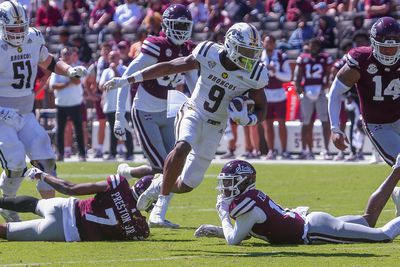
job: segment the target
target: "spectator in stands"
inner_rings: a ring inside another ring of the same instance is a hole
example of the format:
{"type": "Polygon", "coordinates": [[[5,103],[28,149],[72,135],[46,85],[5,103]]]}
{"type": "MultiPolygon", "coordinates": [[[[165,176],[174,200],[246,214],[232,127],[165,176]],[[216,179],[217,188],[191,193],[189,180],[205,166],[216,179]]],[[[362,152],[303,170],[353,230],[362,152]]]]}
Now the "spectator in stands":
{"type": "Polygon", "coordinates": [[[306,16],[302,15],[301,15],[299,19],[298,26],[296,30],[294,30],[290,37],[288,41],[289,49],[301,49],[303,46],[304,42],[305,42],[311,39],[314,35],[313,29],[311,26],[307,25],[307,20],[306,16]]]}
{"type": "Polygon", "coordinates": [[[365,46],[369,46],[370,44],[370,40],[369,35],[366,31],[362,30],[358,31],[356,31],[353,35],[352,42],[353,40],[353,47],[365,46]]]}
{"type": "Polygon", "coordinates": [[[228,28],[231,23],[231,22],[226,11],[222,9],[218,6],[217,5],[213,5],[209,14],[209,18],[208,19],[205,28],[202,30],[205,32],[213,32],[217,31],[222,28],[223,29],[228,28]]]}
{"type": "Polygon", "coordinates": [[[276,20],[282,20],[282,18],[285,14],[285,12],[287,5],[287,0],[267,0],[265,6],[266,15],[270,18],[276,20]],[[284,7],[284,2],[286,2],[286,6],[285,5],[284,7]]]}
{"type": "Polygon", "coordinates": [[[208,18],[208,10],[203,1],[199,0],[192,0],[190,4],[188,6],[188,10],[190,11],[193,21],[194,26],[194,30],[195,32],[199,32],[203,29],[208,18]]]}
{"type": "Polygon", "coordinates": [[[113,5],[107,0],[97,0],[96,4],[92,11],[90,15],[89,24],[89,28],[94,31],[97,32],[101,31],[108,23],[112,20],[114,12],[115,11],[113,5]]]}
{"type": "Polygon", "coordinates": [[[62,16],[59,9],[50,5],[48,0],[41,0],[41,5],[38,9],[36,15],[36,26],[60,26],[62,23],[62,16]]]}
{"type": "Polygon", "coordinates": [[[151,16],[146,16],[143,21],[143,24],[146,29],[148,34],[151,35],[158,35],[161,30],[162,17],[160,13],[156,12],[151,16]]]}
{"type": "Polygon", "coordinates": [[[229,15],[229,17],[233,23],[239,22],[246,21],[245,16],[250,13],[253,9],[252,3],[250,1],[242,0],[230,0],[232,1],[228,1],[227,6],[226,4],[225,9],[229,15]]]}
{"type": "MultiPolygon", "coordinates": [[[[54,91],[55,99],[55,103],[57,110],[57,147],[58,153],[57,160],[62,161],[64,158],[64,132],[68,116],[70,117],[74,124],[79,150],[79,160],[85,161],[86,157],[82,124],[82,117],[81,106],[83,99],[83,90],[80,78],[71,78],[52,73],[50,80],[50,89],[54,91]]],[[[64,48],[61,52],[61,60],[68,64],[72,64],[72,60],[71,57],[73,48],[64,48]]]]}
{"type": "Polygon", "coordinates": [[[354,16],[352,21],[353,25],[350,27],[346,27],[343,31],[339,31],[339,38],[340,42],[345,39],[351,40],[352,39],[355,32],[358,31],[362,31],[367,32],[367,31],[363,29],[364,21],[364,15],[360,14],[355,16],[354,16]]]}
{"type": "Polygon", "coordinates": [[[90,64],[93,60],[92,55],[93,51],[92,50],[89,46],[85,39],[80,34],[76,34],[72,36],[71,37],[71,41],[72,45],[78,49],[78,52],[79,60],[85,64],[86,66],[90,64]]]}
{"type": "Polygon", "coordinates": [[[148,6],[146,10],[146,14],[145,15],[149,17],[153,16],[154,13],[157,13],[162,14],[164,12],[165,8],[165,7],[162,2],[163,1],[157,0],[150,0],[148,6]]]}
{"type": "Polygon", "coordinates": [[[364,8],[366,13],[366,18],[371,19],[371,18],[378,19],[378,18],[390,15],[391,4],[391,0],[365,0],[364,4],[364,8]]]}
{"type": "Polygon", "coordinates": [[[139,26],[143,16],[142,12],[142,8],[137,4],[137,0],[125,0],[125,4],[119,5],[116,9],[115,13],[114,14],[113,21],[115,22],[123,28],[135,29],[139,26]]]}
{"type": "MultiPolygon", "coordinates": [[[[103,111],[106,116],[107,120],[109,124],[110,140],[110,151],[109,155],[107,159],[112,160],[116,159],[117,151],[117,145],[118,141],[113,132],[115,120],[115,114],[117,103],[117,90],[112,90],[107,92],[103,92],[103,111]]],[[[99,88],[102,88],[103,84],[109,80],[115,77],[120,77],[125,71],[127,67],[120,63],[120,55],[119,51],[111,51],[108,55],[109,67],[102,72],[99,84],[99,88]]],[[[133,160],[133,141],[132,136],[130,130],[125,133],[127,134],[125,144],[127,149],[127,153],[125,156],[125,160],[133,160]]],[[[131,108],[130,105],[132,103],[130,94],[128,93],[125,109],[126,111],[125,116],[126,120],[130,121],[130,116],[129,112],[131,108]]]]}
{"type": "Polygon", "coordinates": [[[313,6],[313,2],[310,0],[289,0],[288,2],[286,14],[288,22],[289,21],[295,21],[299,20],[302,16],[304,16],[306,20],[311,20],[311,16],[314,10],[313,6]]]}
{"type": "Polygon", "coordinates": [[[133,59],[129,57],[129,46],[130,48],[129,42],[128,42],[124,40],[122,41],[120,41],[117,45],[118,50],[119,50],[121,62],[122,62],[122,65],[127,66],[129,65],[132,60],[133,59]]]}
{"type": "Polygon", "coordinates": [[[70,34],[67,28],[65,27],[61,29],[59,33],[59,42],[57,50],[57,58],[61,57],[61,51],[63,48],[72,46],[72,45],[69,39],[70,35],[70,34]]]}
{"type": "Polygon", "coordinates": [[[290,159],[290,155],[287,151],[287,139],[286,116],[286,103],[287,105],[286,93],[283,87],[283,82],[291,81],[292,73],[287,55],[276,49],[276,39],[271,35],[267,35],[264,39],[263,43],[264,49],[262,53],[261,59],[265,64],[269,71],[269,77],[270,79],[266,88],[265,89],[265,93],[267,100],[267,115],[266,119],[262,124],[269,151],[266,157],[267,160],[275,160],[278,154],[274,145],[275,141],[273,121],[278,121],[278,129],[282,150],[281,155],[283,159],[290,159]]]}
{"type": "Polygon", "coordinates": [[[140,50],[144,40],[147,38],[147,29],[144,27],[140,27],[137,32],[136,36],[137,40],[137,42],[133,43],[130,47],[129,52],[129,56],[132,60],[137,57],[140,53],[141,50],[140,50]]]}
{"type": "Polygon", "coordinates": [[[321,42],[322,48],[334,48],[335,46],[335,38],[334,25],[331,24],[328,16],[323,16],[319,18],[319,26],[315,33],[315,37],[317,37],[321,42]]]}
{"type": "Polygon", "coordinates": [[[79,9],[76,9],[73,1],[71,0],[65,0],[63,6],[62,18],[63,20],[63,25],[67,26],[76,25],[80,25],[81,23],[81,15],[78,10],[79,9]]]}
{"type": "Polygon", "coordinates": [[[321,52],[321,42],[316,37],[310,40],[309,49],[311,53],[303,53],[297,58],[294,76],[296,90],[300,96],[301,100],[300,109],[301,107],[302,123],[302,128],[301,132],[302,138],[302,148],[303,150],[299,158],[302,159],[314,159],[313,146],[313,130],[314,120],[313,115],[315,111],[322,124],[323,131],[324,147],[325,149],[322,154],[325,159],[333,159],[329,153],[330,129],[330,125],[328,115],[328,101],[325,92],[325,90],[328,85],[328,81],[331,65],[333,61],[330,55],[321,52]]]}

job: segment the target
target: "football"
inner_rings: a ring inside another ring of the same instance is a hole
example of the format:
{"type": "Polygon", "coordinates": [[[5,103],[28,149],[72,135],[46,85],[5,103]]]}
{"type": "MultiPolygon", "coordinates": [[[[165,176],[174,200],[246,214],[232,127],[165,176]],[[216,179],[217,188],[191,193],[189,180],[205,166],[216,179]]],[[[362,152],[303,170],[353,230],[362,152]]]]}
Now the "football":
{"type": "Polygon", "coordinates": [[[237,96],[232,99],[231,102],[239,112],[240,111],[243,109],[243,104],[241,103],[247,104],[248,113],[250,114],[253,113],[254,109],[254,100],[253,100],[246,96],[237,96]]]}

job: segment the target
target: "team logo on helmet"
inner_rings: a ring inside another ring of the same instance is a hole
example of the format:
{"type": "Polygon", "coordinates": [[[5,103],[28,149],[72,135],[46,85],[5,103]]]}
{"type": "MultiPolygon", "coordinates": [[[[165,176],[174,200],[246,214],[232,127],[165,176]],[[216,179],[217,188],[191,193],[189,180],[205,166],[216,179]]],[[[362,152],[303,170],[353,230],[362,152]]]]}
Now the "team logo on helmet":
{"type": "Polygon", "coordinates": [[[372,27],[371,30],[371,36],[376,37],[377,33],[377,31],[376,27],[372,27]]]}
{"type": "Polygon", "coordinates": [[[247,173],[252,174],[254,173],[253,169],[249,166],[247,165],[243,165],[239,164],[236,168],[236,173],[241,174],[247,173]]]}
{"type": "Polygon", "coordinates": [[[232,39],[233,38],[234,38],[239,41],[242,42],[244,41],[244,37],[242,33],[238,30],[237,29],[233,29],[231,32],[232,39]]]}
{"type": "Polygon", "coordinates": [[[374,74],[378,72],[378,69],[376,65],[372,63],[370,64],[369,65],[367,69],[367,72],[370,74],[374,74]]]}
{"type": "Polygon", "coordinates": [[[0,10],[0,20],[1,20],[5,23],[7,24],[10,23],[10,19],[9,19],[5,10],[1,9],[0,10]]]}

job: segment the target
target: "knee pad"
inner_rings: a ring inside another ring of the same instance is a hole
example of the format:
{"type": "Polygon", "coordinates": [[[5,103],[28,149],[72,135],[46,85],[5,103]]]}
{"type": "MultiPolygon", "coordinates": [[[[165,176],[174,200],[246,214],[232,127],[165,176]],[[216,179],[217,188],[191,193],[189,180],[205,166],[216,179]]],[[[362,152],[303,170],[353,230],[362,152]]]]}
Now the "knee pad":
{"type": "Polygon", "coordinates": [[[26,168],[22,170],[13,171],[9,170],[7,170],[2,172],[0,176],[0,188],[3,194],[3,196],[16,196],[16,194],[24,178],[23,176],[26,170],[26,168]]]}
{"type": "Polygon", "coordinates": [[[43,171],[52,175],[56,177],[56,163],[54,159],[42,159],[40,160],[31,160],[31,162],[30,162],[34,167],[38,168],[43,171]]]}

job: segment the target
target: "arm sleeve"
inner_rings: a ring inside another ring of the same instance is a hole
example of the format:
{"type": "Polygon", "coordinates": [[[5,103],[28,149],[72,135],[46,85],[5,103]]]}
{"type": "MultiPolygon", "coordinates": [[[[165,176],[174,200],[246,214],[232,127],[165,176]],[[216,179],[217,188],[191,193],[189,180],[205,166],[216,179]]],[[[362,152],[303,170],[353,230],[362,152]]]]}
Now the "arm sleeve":
{"type": "Polygon", "coordinates": [[[229,245],[236,245],[240,243],[244,239],[248,236],[253,226],[257,223],[262,223],[267,219],[265,214],[259,207],[254,207],[252,210],[236,218],[235,226],[233,226],[230,220],[229,216],[225,216],[221,221],[224,235],[226,240],[229,245]]]}
{"type": "Polygon", "coordinates": [[[331,126],[331,129],[340,129],[340,112],[342,95],[350,89],[350,87],[349,87],[344,84],[336,77],[332,83],[328,97],[328,108],[331,126]]]}
{"type": "MultiPolygon", "coordinates": [[[[158,62],[157,58],[151,56],[143,53],[140,53],[130,64],[122,76],[122,77],[126,78],[136,72],[147,67],[155,64],[158,62]]],[[[125,114],[125,106],[127,97],[129,92],[130,86],[124,86],[126,87],[118,88],[117,101],[116,113],[119,114],[125,114]]]]}
{"type": "Polygon", "coordinates": [[[275,74],[276,78],[277,78],[281,81],[286,82],[290,81],[292,74],[291,67],[290,69],[290,64],[288,60],[285,60],[283,63],[282,67],[282,71],[277,71],[275,74]]]}
{"type": "Polygon", "coordinates": [[[112,75],[112,71],[111,69],[107,69],[103,71],[100,78],[99,85],[101,88],[104,84],[104,83],[110,79],[112,79],[114,75],[112,75]]]}

